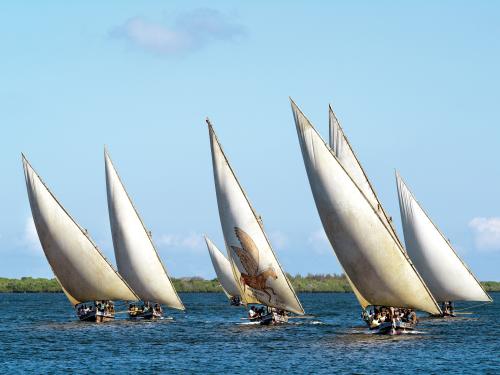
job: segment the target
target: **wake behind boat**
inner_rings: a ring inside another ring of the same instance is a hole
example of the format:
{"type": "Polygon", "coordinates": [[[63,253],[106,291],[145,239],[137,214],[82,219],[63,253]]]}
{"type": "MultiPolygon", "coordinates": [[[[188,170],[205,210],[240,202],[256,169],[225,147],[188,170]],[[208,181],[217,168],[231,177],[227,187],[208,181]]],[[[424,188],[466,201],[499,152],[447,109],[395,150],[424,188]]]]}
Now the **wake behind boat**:
{"type": "Polygon", "coordinates": [[[254,316],[250,307],[249,318],[262,324],[280,324],[288,321],[288,312],[303,315],[304,311],[291,285],[275,255],[264,231],[261,219],[255,212],[233,171],[211,124],[207,118],[211,149],[214,178],[220,219],[229,259],[235,281],[238,287],[241,300],[245,306],[261,304],[264,308],[263,313],[254,316]]]}
{"type": "Polygon", "coordinates": [[[23,155],[22,157],[28,195],[34,222],[42,248],[56,278],[68,299],[75,308],[78,318],[83,321],[102,322],[114,319],[115,312],[111,300],[123,300],[134,301],[138,299],[136,295],[132,290],[115,270],[90,238],[86,230],[80,227],[62,206],[37,174],[23,155]]]}
{"type": "Polygon", "coordinates": [[[169,307],[180,310],[185,309],[171,281],[167,271],[158,254],[152,240],[151,234],[146,228],[132,202],[113,164],[107,150],[104,151],[108,205],[109,216],[115,254],[119,271],[140,298],[142,302],[138,304],[132,304],[129,308],[129,316],[134,319],[155,319],[161,317],[163,313],[160,303],[169,307]]]}

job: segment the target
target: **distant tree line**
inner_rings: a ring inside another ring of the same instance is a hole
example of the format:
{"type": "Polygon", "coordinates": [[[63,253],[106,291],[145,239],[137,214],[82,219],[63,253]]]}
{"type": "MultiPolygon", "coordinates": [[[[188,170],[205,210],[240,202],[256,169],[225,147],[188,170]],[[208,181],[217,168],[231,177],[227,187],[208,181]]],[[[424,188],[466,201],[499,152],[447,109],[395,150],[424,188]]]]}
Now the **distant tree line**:
{"type": "MultiPolygon", "coordinates": [[[[352,292],[345,275],[329,274],[309,274],[306,276],[296,275],[294,276],[287,274],[294,288],[298,292],[308,292],[312,293],[319,292],[352,292]]],[[[56,279],[23,277],[19,279],[0,278],[0,293],[57,293],[62,291],[56,279]]],[[[222,289],[217,279],[207,280],[200,277],[185,277],[181,278],[173,278],[172,281],[175,287],[178,292],[204,292],[211,293],[222,292],[222,289]]],[[[490,281],[481,282],[486,291],[491,292],[500,292],[500,282],[490,281]]]]}

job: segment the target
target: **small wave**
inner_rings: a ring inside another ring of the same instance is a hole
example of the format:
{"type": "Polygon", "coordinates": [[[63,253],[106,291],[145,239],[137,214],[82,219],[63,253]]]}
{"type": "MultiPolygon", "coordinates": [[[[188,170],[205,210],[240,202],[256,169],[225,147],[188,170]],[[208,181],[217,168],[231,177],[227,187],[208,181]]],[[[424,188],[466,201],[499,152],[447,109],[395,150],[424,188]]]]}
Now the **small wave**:
{"type": "Polygon", "coordinates": [[[308,324],[315,325],[326,325],[326,323],[319,321],[312,321],[308,324]]]}

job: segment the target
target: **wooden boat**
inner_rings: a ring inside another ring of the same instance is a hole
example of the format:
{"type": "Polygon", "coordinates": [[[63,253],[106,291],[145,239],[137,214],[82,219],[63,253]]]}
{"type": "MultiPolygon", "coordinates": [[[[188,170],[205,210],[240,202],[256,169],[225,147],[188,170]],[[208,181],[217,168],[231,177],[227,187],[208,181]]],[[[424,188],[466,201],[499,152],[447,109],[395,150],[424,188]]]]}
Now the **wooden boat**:
{"type": "Polygon", "coordinates": [[[142,305],[133,304],[129,305],[128,315],[132,319],[139,319],[148,320],[161,319],[163,316],[163,312],[161,306],[158,304],[153,305],[145,301],[142,305]]]}
{"type": "Polygon", "coordinates": [[[375,333],[379,334],[390,335],[396,335],[409,333],[414,331],[416,325],[413,323],[398,321],[394,322],[384,322],[374,329],[372,329],[375,333]]]}
{"type": "Polygon", "coordinates": [[[355,155],[331,107],[329,108],[330,144],[325,143],[314,127],[291,99],[291,104],[305,167],[316,206],[326,234],[338,259],[346,274],[356,296],[363,309],[369,306],[388,306],[415,309],[437,314],[441,312],[437,303],[403,248],[389,217],[385,212],[361,165],[355,155]]]}
{"type": "Polygon", "coordinates": [[[288,323],[289,319],[288,315],[285,311],[276,309],[277,308],[271,308],[267,306],[264,306],[264,314],[249,318],[249,321],[253,322],[257,322],[261,325],[273,325],[284,324],[288,323]]]}
{"type": "Polygon", "coordinates": [[[209,120],[207,119],[211,148],[214,179],[220,220],[228,254],[228,260],[232,269],[234,280],[237,284],[243,305],[260,304],[270,309],[274,307],[274,313],[262,314],[257,321],[263,324],[280,324],[286,322],[284,315],[288,312],[303,315],[304,311],[297,296],[276,257],[269,241],[264,231],[262,220],[255,212],[248,198],[233,171],[209,120]]]}
{"type": "Polygon", "coordinates": [[[114,310],[107,313],[94,309],[94,313],[78,314],[78,308],[83,302],[97,307],[98,301],[123,300],[134,301],[138,299],[136,295],[119,274],[113,268],[89,236],[88,232],[78,225],[75,221],[63,207],[36,173],[23,154],[22,158],[28,194],[34,222],[44,253],[53,271],[56,278],[68,299],[74,307],[80,320],[87,321],[103,322],[114,318],[114,310]]]}
{"type": "Polygon", "coordinates": [[[81,321],[94,322],[100,323],[114,320],[115,316],[114,305],[113,307],[112,301],[96,301],[89,306],[88,302],[76,305],[75,308],[78,317],[81,321]]]}
{"type": "MultiPolygon", "coordinates": [[[[175,309],[181,310],[185,309],[171,281],[166,268],[162,262],[154,245],[151,234],[146,228],[131,200],[112,162],[107,150],[104,151],[108,207],[114,250],[119,272],[143,302],[143,304],[162,304],[175,309]]],[[[134,318],[155,319],[162,316],[162,308],[140,313],[129,311],[129,317],[134,318]]]]}
{"type": "Polygon", "coordinates": [[[231,265],[228,259],[224,255],[209,238],[205,236],[206,245],[218,280],[225,294],[229,300],[231,306],[238,306],[242,305],[238,284],[234,278],[234,277],[231,265]]]}
{"type": "Polygon", "coordinates": [[[432,314],[433,317],[454,317],[452,301],[472,301],[491,302],[492,300],[472,272],[454,250],[450,242],[442,233],[426,213],[400,175],[396,171],[396,180],[402,224],[406,248],[409,256],[422,276],[437,301],[442,304],[441,314],[432,314]]]}

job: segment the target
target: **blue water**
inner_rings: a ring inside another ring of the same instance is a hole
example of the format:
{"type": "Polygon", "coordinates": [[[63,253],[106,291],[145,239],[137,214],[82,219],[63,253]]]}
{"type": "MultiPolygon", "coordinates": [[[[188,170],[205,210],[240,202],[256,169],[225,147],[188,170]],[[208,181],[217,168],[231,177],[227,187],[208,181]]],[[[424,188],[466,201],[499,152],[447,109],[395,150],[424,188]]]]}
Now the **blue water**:
{"type": "MultiPolygon", "coordinates": [[[[151,374],[160,372],[173,374],[202,373],[206,374],[229,373],[261,374],[270,372],[303,374],[308,373],[368,373],[374,371],[444,373],[500,373],[500,293],[491,293],[497,302],[469,310],[475,313],[451,320],[422,320],[418,327],[420,333],[401,336],[380,336],[369,334],[360,322],[358,305],[352,294],[301,294],[300,298],[307,313],[314,314],[315,318],[295,320],[291,325],[272,327],[249,325],[240,319],[246,312],[242,309],[229,306],[223,294],[180,294],[187,308],[186,313],[167,311],[175,319],[151,322],[118,319],[114,322],[99,325],[77,321],[70,305],[62,294],[0,294],[0,368],[5,372],[60,373],[70,371],[74,373],[128,373],[139,371],[151,374]]],[[[457,304],[458,309],[476,304],[457,304]]]]}

